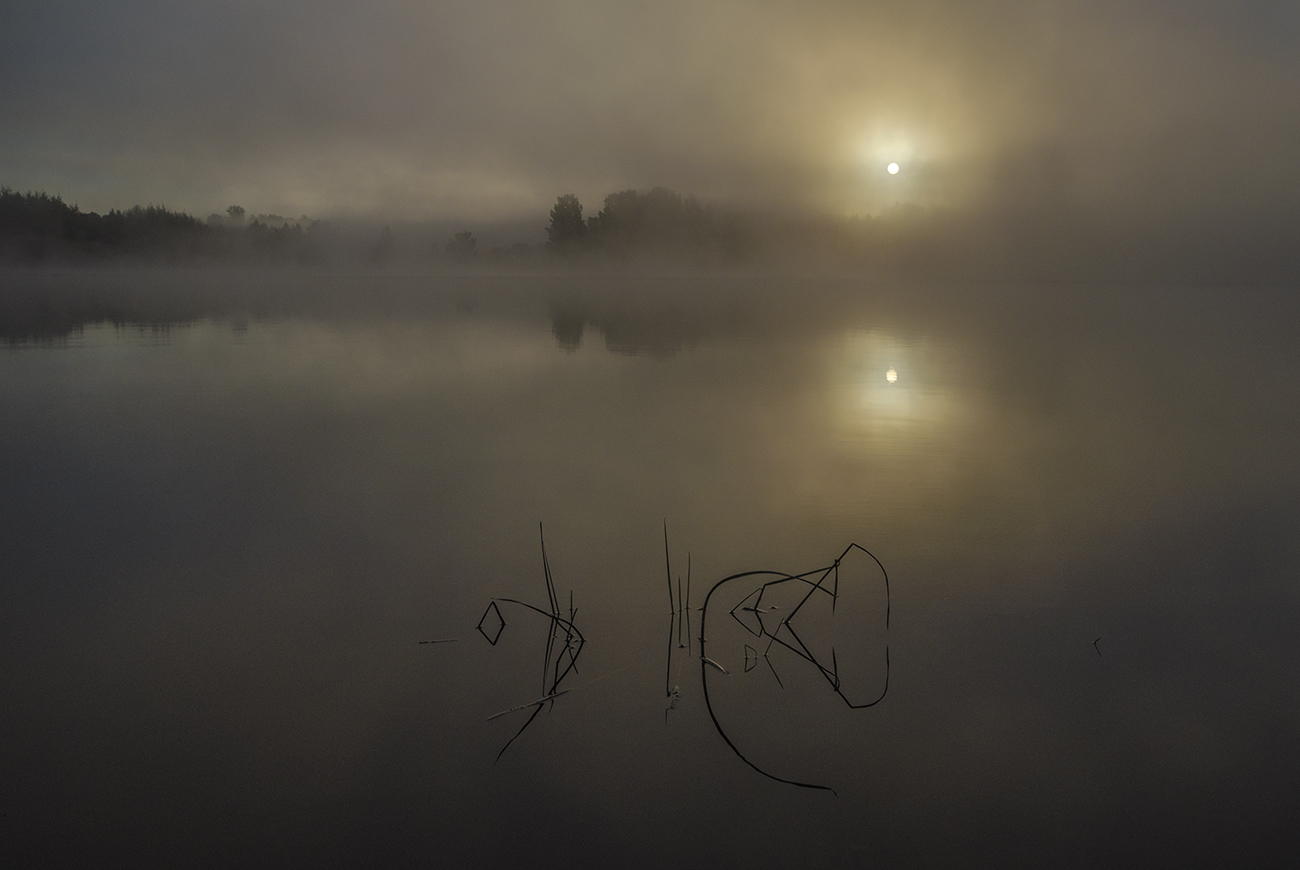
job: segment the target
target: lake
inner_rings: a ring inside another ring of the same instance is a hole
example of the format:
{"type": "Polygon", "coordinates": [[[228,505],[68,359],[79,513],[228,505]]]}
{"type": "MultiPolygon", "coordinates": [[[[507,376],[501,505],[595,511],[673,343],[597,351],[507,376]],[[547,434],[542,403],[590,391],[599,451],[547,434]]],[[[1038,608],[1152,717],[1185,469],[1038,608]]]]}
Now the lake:
{"type": "Polygon", "coordinates": [[[816,275],[341,276],[286,272],[44,271],[0,275],[0,857],[5,866],[647,866],[1215,866],[1277,863],[1300,842],[1300,340],[1300,293],[1256,287],[914,285],[816,275]]]}

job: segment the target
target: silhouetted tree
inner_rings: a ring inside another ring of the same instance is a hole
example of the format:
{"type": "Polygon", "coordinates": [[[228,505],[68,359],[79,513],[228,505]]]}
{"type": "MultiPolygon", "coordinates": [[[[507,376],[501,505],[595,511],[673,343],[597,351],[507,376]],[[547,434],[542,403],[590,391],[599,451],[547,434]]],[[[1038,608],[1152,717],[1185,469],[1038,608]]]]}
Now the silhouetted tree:
{"type": "Polygon", "coordinates": [[[719,247],[712,216],[692,197],[684,198],[673,190],[657,186],[644,195],[633,189],[608,194],[601,211],[588,221],[591,245],[612,253],[628,255],[636,251],[650,251],[699,254],[711,246],[719,247]]]}
{"type": "Polygon", "coordinates": [[[245,215],[245,209],[237,205],[232,205],[227,208],[230,223],[237,226],[243,223],[245,215]]]}
{"type": "Polygon", "coordinates": [[[604,206],[599,213],[588,220],[590,239],[597,245],[608,250],[626,250],[633,244],[641,221],[637,190],[633,189],[608,194],[604,200],[604,206]]]}
{"type": "Polygon", "coordinates": [[[587,226],[583,219],[583,208],[576,195],[566,194],[558,197],[557,202],[550,212],[550,225],[546,228],[549,248],[557,251],[570,250],[578,246],[585,240],[587,233],[587,226]]]}
{"type": "Polygon", "coordinates": [[[162,206],[134,207],[125,211],[114,210],[105,215],[81,212],[77,206],[69,206],[60,198],[41,193],[18,194],[6,188],[0,188],[0,256],[38,262],[53,257],[60,258],[126,254],[189,260],[204,253],[211,234],[210,228],[191,216],[169,210],[162,206]]]}

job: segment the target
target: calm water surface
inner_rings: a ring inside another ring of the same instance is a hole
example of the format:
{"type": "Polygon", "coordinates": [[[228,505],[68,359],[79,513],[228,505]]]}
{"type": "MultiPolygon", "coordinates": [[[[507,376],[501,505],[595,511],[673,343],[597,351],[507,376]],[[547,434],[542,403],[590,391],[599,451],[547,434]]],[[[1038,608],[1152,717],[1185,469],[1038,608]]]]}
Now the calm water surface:
{"type": "Polygon", "coordinates": [[[406,279],[83,273],[4,276],[0,328],[0,859],[5,865],[424,866],[1165,866],[1279,864],[1297,845],[1300,802],[1300,295],[1261,288],[910,287],[800,278],[406,279]],[[832,566],[851,543],[854,549],[820,589],[795,579],[751,597],[763,583],[832,566]]]}

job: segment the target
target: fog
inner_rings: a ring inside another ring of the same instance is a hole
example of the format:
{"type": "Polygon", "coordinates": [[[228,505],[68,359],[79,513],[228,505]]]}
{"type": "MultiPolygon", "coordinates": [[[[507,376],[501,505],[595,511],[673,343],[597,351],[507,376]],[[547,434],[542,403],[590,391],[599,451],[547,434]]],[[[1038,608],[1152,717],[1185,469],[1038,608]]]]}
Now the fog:
{"type": "Polygon", "coordinates": [[[0,755],[0,866],[517,865],[554,855],[568,866],[1239,866],[1296,852],[1293,787],[1300,775],[1300,535],[1300,245],[1300,6],[1278,2],[997,0],[554,2],[48,0],[0,7],[0,755]],[[810,577],[834,568],[813,609],[744,585],[810,577]]]}
{"type": "Polygon", "coordinates": [[[610,191],[663,185],[719,205],[842,215],[878,214],[895,202],[978,211],[1070,210],[1134,221],[1217,222],[1294,217],[1300,177],[1293,155],[1300,131],[1294,96],[1300,83],[1300,12],[1286,2],[1188,3],[953,2],[667,2],[645,7],[574,0],[557,3],[489,2],[257,3],[222,0],[198,8],[144,0],[110,3],[67,1],[9,5],[0,14],[0,162],[8,187],[56,193],[90,211],[156,202],[201,216],[237,201],[251,212],[466,221],[543,215],[560,193],[572,193],[594,206],[610,191]],[[895,177],[883,169],[892,160],[903,168],[895,177]]]}
{"type": "Polygon", "coordinates": [[[425,277],[152,268],[0,272],[0,521],[1,582],[0,781],[5,866],[84,866],[108,856],[139,866],[370,863],[509,867],[555,853],[569,866],[864,866],[1235,866],[1293,852],[1297,730],[1300,418],[1295,292],[1270,288],[934,287],[839,279],[578,275],[425,277]],[[741,571],[808,571],[859,542],[888,569],[892,622],[863,618],[847,576],[839,606],[796,627],[835,672],[876,682],[889,664],[889,695],[869,710],[846,709],[818,668],[758,641],[727,613],[746,591],[729,582],[691,624],[728,676],[703,667],[693,630],[684,650],[665,609],[665,522],[687,600],[698,609],[716,583],[741,571]],[[475,630],[490,600],[545,604],[552,570],[560,608],[589,642],[569,692],[509,744],[536,698],[545,632],[503,603],[509,627],[496,645],[475,630]]]}

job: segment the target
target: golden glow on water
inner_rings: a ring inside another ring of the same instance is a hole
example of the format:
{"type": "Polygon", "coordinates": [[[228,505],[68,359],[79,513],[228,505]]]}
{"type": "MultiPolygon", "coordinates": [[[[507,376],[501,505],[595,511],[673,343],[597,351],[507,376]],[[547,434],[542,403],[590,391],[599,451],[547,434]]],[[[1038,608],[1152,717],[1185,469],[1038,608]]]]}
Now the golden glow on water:
{"type": "Polygon", "coordinates": [[[917,348],[898,336],[875,330],[850,333],[843,337],[837,355],[835,380],[841,384],[841,398],[838,403],[850,429],[870,430],[879,435],[904,429],[913,429],[918,422],[918,413],[926,417],[928,400],[923,384],[918,384],[913,376],[905,385],[898,382],[898,366],[911,360],[915,367],[917,348]]]}
{"type": "Polygon", "coordinates": [[[924,340],[909,339],[881,330],[853,331],[836,339],[827,349],[832,383],[833,430],[837,441],[859,456],[925,457],[935,468],[944,464],[939,457],[948,455],[971,434],[972,411],[960,394],[953,392],[945,374],[948,370],[946,348],[924,340]]]}

